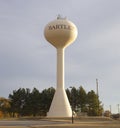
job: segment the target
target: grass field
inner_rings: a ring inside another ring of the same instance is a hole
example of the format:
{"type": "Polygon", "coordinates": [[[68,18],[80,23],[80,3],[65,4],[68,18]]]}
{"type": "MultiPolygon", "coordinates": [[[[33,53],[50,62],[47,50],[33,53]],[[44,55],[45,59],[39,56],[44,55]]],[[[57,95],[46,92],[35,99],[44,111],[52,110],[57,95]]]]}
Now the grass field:
{"type": "MultiPolygon", "coordinates": [[[[70,119],[66,118],[53,118],[55,119],[51,118],[38,119],[34,119],[35,120],[45,121],[44,124],[37,125],[25,126],[0,126],[0,128],[120,128],[120,120],[114,120],[109,118],[91,117],[87,118],[89,117],[85,118],[85,117],[83,118],[78,118],[74,119],[74,124],[71,123],[71,119],[69,118],[70,119]],[[53,123],[50,122],[55,122],[55,124],[53,123]]],[[[24,120],[27,120],[32,121],[33,119],[21,119],[24,120]]],[[[16,120],[22,120],[18,119],[16,120]]]]}
{"type": "MultiPolygon", "coordinates": [[[[61,128],[120,128],[120,120],[114,120],[110,118],[105,118],[97,117],[99,118],[95,117],[91,117],[87,118],[89,117],[85,118],[86,117],[82,118],[79,118],[75,119],[73,124],[72,125],[70,118],[69,120],[65,119],[61,120],[59,119],[55,121],[62,121],[66,122],[65,124],[61,124],[57,125],[58,124],[52,125],[39,126],[41,127],[38,126],[37,128],[58,128],[56,127],[61,128]]],[[[53,120],[55,120],[54,118],[53,120]]]]}

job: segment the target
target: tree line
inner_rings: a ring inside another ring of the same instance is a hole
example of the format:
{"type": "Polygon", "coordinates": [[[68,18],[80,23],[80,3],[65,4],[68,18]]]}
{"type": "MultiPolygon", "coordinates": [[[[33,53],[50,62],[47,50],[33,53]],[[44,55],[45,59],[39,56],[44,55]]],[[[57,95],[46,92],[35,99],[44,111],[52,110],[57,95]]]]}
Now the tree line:
{"type": "MultiPolygon", "coordinates": [[[[20,88],[17,90],[13,90],[13,91],[10,95],[9,93],[8,99],[4,98],[0,98],[0,115],[8,116],[12,117],[19,116],[46,116],[51,104],[55,91],[56,90],[52,87],[50,87],[50,88],[42,90],[41,93],[38,89],[34,88],[31,90],[28,88],[20,88]]],[[[81,85],[79,88],[71,87],[71,89],[66,89],[66,91],[70,104],[72,108],[76,113],[80,112],[81,113],[87,113],[87,115],[92,116],[98,116],[102,115],[103,108],[102,107],[101,102],[99,99],[98,95],[92,90],[88,92],[86,92],[84,88],[81,85]]]]}

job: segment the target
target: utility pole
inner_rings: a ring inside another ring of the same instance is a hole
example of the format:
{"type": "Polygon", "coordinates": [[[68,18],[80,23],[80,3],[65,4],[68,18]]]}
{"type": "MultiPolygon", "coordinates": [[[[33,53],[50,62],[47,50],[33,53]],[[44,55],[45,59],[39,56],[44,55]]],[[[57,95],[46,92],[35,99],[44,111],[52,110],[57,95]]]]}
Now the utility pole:
{"type": "Polygon", "coordinates": [[[98,84],[98,79],[96,79],[96,92],[98,100],[97,107],[97,113],[99,116],[99,97],[98,84]]]}
{"type": "MultiPolygon", "coordinates": [[[[73,112],[74,112],[73,108],[74,104],[74,95],[72,94],[72,117],[71,115],[72,125],[74,122],[74,113],[73,112]]],[[[72,88],[74,87],[70,87],[71,89],[71,94],[72,92],[72,88]]]]}
{"type": "Polygon", "coordinates": [[[111,105],[109,105],[110,109],[110,115],[112,113],[112,109],[111,105]]]}
{"type": "Polygon", "coordinates": [[[119,104],[117,105],[118,107],[118,115],[120,119],[120,113],[119,104]]]}
{"type": "Polygon", "coordinates": [[[96,79],[96,92],[98,97],[99,97],[98,86],[98,79],[96,79]]]}
{"type": "Polygon", "coordinates": [[[102,109],[103,107],[102,113],[102,117],[104,117],[104,104],[102,104],[102,109]]]}

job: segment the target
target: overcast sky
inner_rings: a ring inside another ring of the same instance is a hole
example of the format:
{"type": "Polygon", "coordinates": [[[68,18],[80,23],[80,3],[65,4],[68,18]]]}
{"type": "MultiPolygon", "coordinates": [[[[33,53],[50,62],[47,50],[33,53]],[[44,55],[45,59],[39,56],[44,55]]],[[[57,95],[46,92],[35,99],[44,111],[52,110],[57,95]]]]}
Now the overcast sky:
{"type": "Polygon", "coordinates": [[[96,93],[96,78],[98,79],[99,89],[99,93],[100,99],[104,105],[104,108],[109,110],[111,104],[113,113],[118,113],[117,104],[120,104],[120,0],[0,0],[0,96],[7,98],[10,93],[14,90],[20,88],[28,88],[32,89],[35,87],[40,90],[51,87],[51,86],[56,87],[56,49],[45,40],[44,35],[44,28],[47,23],[55,19],[59,13],[64,17],[66,16],[70,20],[77,26],[78,30],[78,36],[76,40],[73,44],[66,48],[65,55],[65,88],[69,88],[70,86],[74,86],[77,88],[82,85],[87,92],[93,89],[96,93]]]}

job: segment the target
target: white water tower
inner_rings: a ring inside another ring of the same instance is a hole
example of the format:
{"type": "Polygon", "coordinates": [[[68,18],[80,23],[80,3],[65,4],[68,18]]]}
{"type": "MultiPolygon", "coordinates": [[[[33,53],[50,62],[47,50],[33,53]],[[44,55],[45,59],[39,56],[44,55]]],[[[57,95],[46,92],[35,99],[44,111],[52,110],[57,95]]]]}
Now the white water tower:
{"type": "Polygon", "coordinates": [[[75,41],[75,40],[77,37],[78,32],[76,26],[70,21],[65,18],[60,18],[62,17],[58,16],[57,19],[47,24],[44,31],[44,35],[47,41],[53,45],[57,50],[57,86],[54,97],[51,104],[49,111],[47,115],[49,117],[71,117],[72,115],[72,110],[70,104],[68,100],[64,86],[64,52],[65,48],[75,41]]]}

